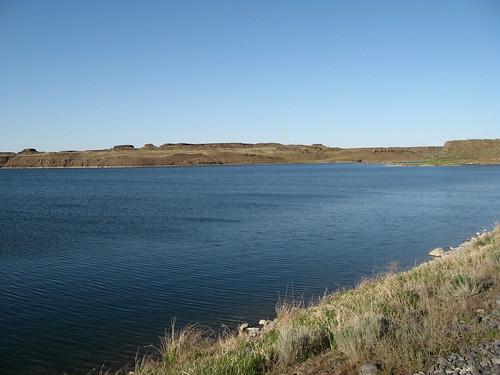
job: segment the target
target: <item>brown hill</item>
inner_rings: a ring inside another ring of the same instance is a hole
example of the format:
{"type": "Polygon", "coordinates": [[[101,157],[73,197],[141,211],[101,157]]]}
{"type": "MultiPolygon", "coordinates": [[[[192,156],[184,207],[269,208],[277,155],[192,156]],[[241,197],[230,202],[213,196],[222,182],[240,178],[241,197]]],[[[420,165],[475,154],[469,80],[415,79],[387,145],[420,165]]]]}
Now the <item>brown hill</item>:
{"type": "Polygon", "coordinates": [[[463,160],[469,160],[470,162],[493,163],[500,163],[500,139],[484,139],[480,140],[470,140],[462,141],[464,140],[447,141],[443,147],[443,158],[451,161],[456,160],[460,161],[463,160]]]}
{"type": "Polygon", "coordinates": [[[153,166],[223,164],[289,163],[332,163],[353,162],[402,164],[500,163],[500,139],[494,140],[481,140],[449,141],[442,147],[401,147],[379,148],[355,148],[347,149],[328,147],[320,144],[310,145],[284,145],[276,143],[260,143],[256,144],[234,143],[190,144],[185,143],[156,145],[148,144],[141,148],[135,148],[131,145],[121,145],[105,150],[39,152],[34,149],[26,149],[18,153],[0,153],[0,166],[5,168],[60,167],[86,167],[153,166]]]}

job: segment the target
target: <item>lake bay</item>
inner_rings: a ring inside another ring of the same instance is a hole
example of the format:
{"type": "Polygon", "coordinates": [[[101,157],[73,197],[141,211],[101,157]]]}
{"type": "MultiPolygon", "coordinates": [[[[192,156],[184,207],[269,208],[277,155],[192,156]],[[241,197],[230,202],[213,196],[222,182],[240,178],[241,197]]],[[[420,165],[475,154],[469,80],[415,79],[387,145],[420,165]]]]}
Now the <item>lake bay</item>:
{"type": "Polygon", "coordinates": [[[194,321],[218,331],[223,324],[233,329],[241,322],[255,323],[261,318],[273,318],[276,302],[287,297],[302,298],[307,302],[329,291],[352,286],[361,279],[383,271],[394,260],[404,269],[426,260],[429,248],[456,245],[478,230],[491,227],[500,217],[500,166],[416,167],[395,167],[355,164],[269,165],[155,168],[0,170],[0,373],[46,374],[84,372],[99,365],[119,366],[133,359],[137,351],[148,345],[156,345],[175,317],[178,327],[194,321]]]}

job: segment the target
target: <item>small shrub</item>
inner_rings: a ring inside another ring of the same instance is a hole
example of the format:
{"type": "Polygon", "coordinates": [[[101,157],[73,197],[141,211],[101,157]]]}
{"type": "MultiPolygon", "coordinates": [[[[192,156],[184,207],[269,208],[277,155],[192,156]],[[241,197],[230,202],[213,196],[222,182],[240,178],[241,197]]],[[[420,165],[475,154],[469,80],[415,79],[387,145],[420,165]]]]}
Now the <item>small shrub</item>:
{"type": "Polygon", "coordinates": [[[301,356],[308,343],[311,339],[311,332],[309,328],[305,326],[296,326],[290,325],[283,328],[274,346],[277,357],[282,365],[287,365],[291,363],[301,356]]]}
{"type": "Polygon", "coordinates": [[[383,315],[365,315],[354,319],[346,324],[334,334],[335,341],[339,350],[343,352],[349,359],[353,363],[365,357],[372,347],[387,331],[388,323],[383,315]]]}
{"type": "Polygon", "coordinates": [[[456,299],[465,299],[481,292],[482,288],[482,284],[474,278],[468,276],[462,275],[458,275],[451,279],[450,283],[447,285],[446,290],[448,294],[456,299]]]}

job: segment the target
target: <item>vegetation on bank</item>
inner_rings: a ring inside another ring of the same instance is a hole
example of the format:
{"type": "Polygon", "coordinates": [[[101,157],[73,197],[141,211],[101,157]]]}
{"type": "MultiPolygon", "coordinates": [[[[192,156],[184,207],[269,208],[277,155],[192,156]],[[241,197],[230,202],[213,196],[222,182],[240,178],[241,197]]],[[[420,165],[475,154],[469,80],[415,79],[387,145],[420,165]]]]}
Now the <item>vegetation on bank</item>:
{"type": "Polygon", "coordinates": [[[378,363],[382,374],[406,374],[428,368],[438,356],[473,346],[480,342],[499,338],[499,333],[477,322],[476,310],[498,295],[500,276],[500,226],[492,232],[484,234],[444,256],[430,261],[405,272],[389,272],[374,279],[361,281],[355,289],[345,290],[326,296],[315,306],[305,307],[292,303],[280,305],[277,309],[278,320],[272,327],[254,338],[245,335],[225,334],[218,338],[212,338],[199,327],[191,326],[178,331],[172,329],[171,334],[164,339],[160,350],[137,361],[135,368],[124,370],[139,375],[209,374],[214,375],[281,374],[290,372],[292,368],[312,357],[327,356],[335,358],[338,373],[347,373],[365,362],[378,363]]]}

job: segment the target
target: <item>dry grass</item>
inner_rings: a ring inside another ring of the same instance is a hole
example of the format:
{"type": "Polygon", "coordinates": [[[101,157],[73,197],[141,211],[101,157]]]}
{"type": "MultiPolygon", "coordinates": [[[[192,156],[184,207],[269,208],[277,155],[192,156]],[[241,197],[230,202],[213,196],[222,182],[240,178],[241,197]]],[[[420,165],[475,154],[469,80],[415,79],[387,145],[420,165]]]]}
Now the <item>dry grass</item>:
{"type": "Polygon", "coordinates": [[[357,316],[351,321],[345,324],[340,328],[335,330],[334,336],[335,342],[339,350],[344,353],[351,362],[355,362],[364,359],[365,355],[375,343],[383,337],[387,329],[387,321],[383,315],[377,315],[370,314],[362,316],[357,316]]]}
{"type": "Polygon", "coordinates": [[[492,232],[445,257],[425,263],[406,272],[398,273],[391,272],[372,280],[364,280],[354,289],[339,292],[326,296],[315,306],[305,308],[301,303],[283,303],[277,308],[278,320],[274,329],[255,339],[228,334],[217,339],[209,338],[199,327],[191,326],[177,332],[173,326],[171,335],[164,339],[159,355],[146,357],[136,363],[134,375],[208,374],[242,375],[286,372],[291,366],[312,356],[331,351],[342,353],[346,361],[346,368],[364,361],[374,361],[381,364],[383,373],[404,374],[426,368],[436,356],[448,353],[472,345],[478,341],[499,337],[497,332],[492,332],[475,321],[475,311],[479,305],[499,292],[500,262],[500,227],[492,232]]]}

